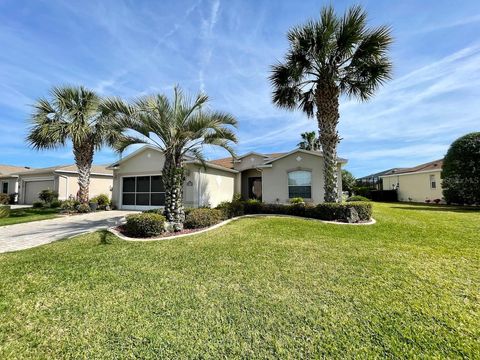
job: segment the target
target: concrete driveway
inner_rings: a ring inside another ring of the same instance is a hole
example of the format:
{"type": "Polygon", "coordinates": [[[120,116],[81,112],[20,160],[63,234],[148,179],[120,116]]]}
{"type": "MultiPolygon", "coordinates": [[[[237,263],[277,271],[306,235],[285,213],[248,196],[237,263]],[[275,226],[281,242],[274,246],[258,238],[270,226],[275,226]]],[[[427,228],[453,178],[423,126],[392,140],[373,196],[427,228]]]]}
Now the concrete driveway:
{"type": "Polygon", "coordinates": [[[0,253],[8,252],[30,248],[42,245],[81,234],[106,228],[118,224],[127,214],[136,213],[132,211],[105,211],[79,215],[66,216],[58,218],[19,224],[4,226],[0,227],[0,253]]]}

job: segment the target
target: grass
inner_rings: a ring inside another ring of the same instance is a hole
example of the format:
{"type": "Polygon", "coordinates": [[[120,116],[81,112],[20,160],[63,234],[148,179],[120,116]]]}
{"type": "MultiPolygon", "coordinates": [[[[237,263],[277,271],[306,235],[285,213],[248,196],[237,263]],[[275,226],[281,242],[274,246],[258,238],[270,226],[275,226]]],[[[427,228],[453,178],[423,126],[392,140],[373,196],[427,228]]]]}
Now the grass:
{"type": "Polygon", "coordinates": [[[370,358],[377,357],[480,358],[480,212],[444,207],[402,204],[375,204],[374,215],[378,223],[372,226],[341,226],[300,219],[272,218],[252,218],[239,220],[211,232],[181,239],[155,242],[124,242],[105,232],[90,234],[25,251],[0,255],[0,358],[309,358],[370,358]]]}
{"type": "Polygon", "coordinates": [[[52,209],[48,208],[44,209],[26,208],[17,209],[11,210],[9,217],[5,218],[0,218],[0,226],[16,224],[49,219],[54,218],[58,216],[59,209],[52,209]]]}

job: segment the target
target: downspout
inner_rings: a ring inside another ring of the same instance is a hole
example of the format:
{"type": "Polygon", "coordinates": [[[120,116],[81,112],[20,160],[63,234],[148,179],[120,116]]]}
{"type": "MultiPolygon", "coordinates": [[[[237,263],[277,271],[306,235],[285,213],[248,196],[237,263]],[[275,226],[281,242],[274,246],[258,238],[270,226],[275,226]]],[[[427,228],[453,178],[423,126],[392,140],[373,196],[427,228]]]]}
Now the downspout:
{"type": "Polygon", "coordinates": [[[200,207],[201,196],[200,191],[201,193],[201,167],[199,167],[198,172],[197,189],[197,207],[200,207]]]}

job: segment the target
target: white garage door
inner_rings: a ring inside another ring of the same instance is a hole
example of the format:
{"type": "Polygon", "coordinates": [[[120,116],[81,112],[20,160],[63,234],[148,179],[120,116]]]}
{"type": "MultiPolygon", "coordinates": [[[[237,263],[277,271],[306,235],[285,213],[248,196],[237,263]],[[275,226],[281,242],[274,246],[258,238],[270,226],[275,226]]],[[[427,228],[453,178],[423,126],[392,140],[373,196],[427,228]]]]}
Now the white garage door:
{"type": "Polygon", "coordinates": [[[39,193],[43,190],[48,189],[53,190],[54,188],[54,184],[53,180],[49,180],[45,181],[31,181],[25,182],[25,194],[24,203],[27,204],[32,204],[37,201],[39,201],[39,193]]]}

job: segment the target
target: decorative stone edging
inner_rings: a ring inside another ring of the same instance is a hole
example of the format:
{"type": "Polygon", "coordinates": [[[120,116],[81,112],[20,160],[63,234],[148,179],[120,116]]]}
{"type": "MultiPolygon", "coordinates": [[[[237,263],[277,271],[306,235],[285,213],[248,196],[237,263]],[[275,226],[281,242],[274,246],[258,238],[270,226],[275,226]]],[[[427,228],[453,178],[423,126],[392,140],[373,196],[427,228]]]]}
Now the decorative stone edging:
{"type": "Polygon", "coordinates": [[[144,238],[137,238],[129,237],[116,230],[116,226],[106,229],[111,233],[124,240],[129,241],[153,241],[168,240],[201,234],[218,228],[223,226],[233,221],[245,218],[264,217],[282,217],[299,219],[303,219],[311,221],[315,221],[328,224],[343,225],[364,226],[376,224],[376,220],[372,218],[369,222],[359,223],[348,223],[332,221],[328,221],[317,219],[290,215],[276,214],[250,214],[248,215],[244,215],[225,220],[217,224],[210,227],[188,233],[177,235],[166,236],[162,237],[144,238]]]}

